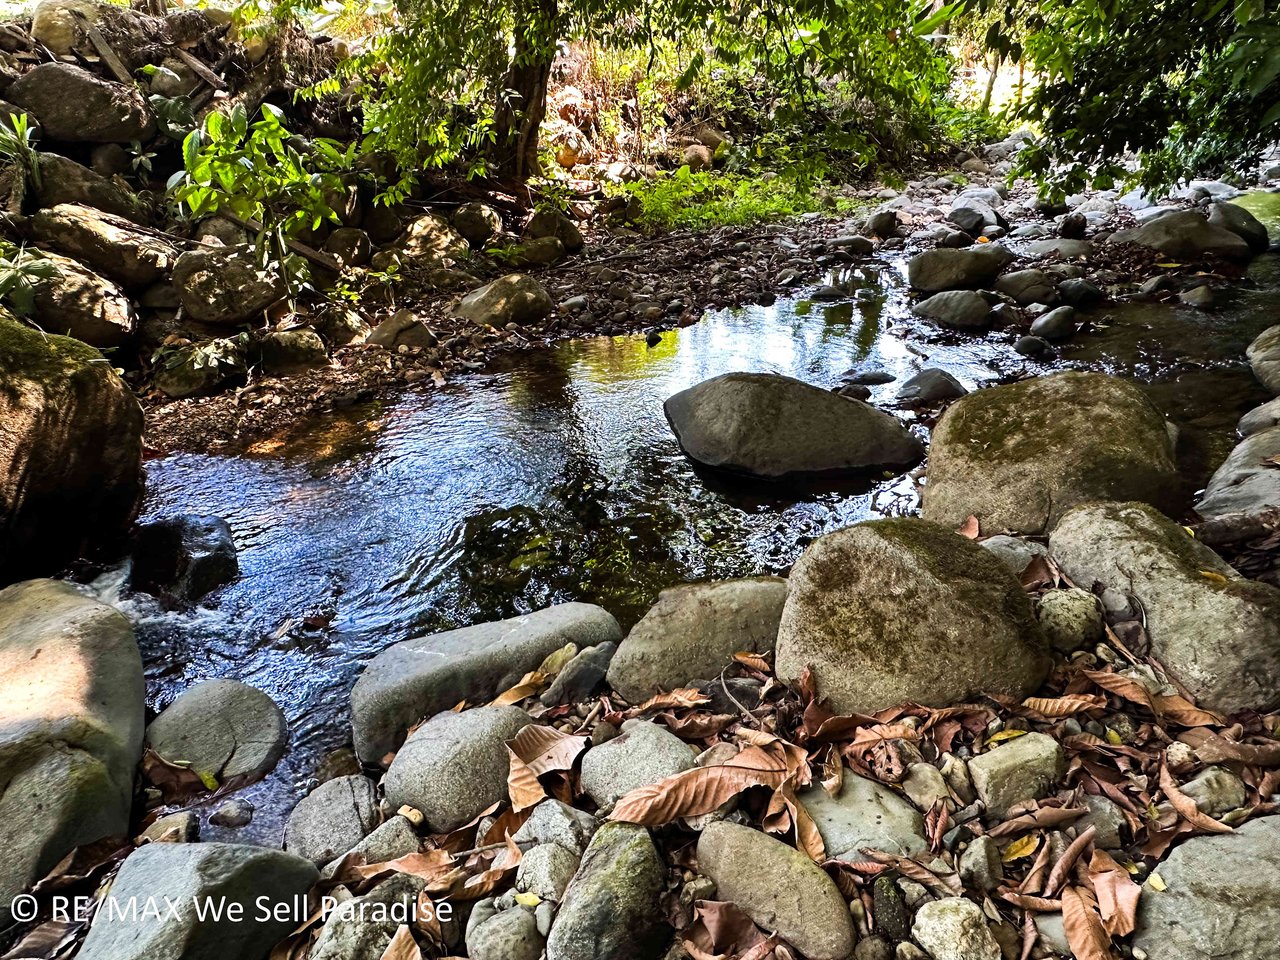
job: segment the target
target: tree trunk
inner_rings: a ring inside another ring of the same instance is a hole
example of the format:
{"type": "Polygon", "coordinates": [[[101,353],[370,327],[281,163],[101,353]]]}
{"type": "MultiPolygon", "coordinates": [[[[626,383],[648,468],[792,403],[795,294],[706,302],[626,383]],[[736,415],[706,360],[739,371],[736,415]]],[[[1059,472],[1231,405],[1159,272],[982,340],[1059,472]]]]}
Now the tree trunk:
{"type": "Polygon", "coordinates": [[[987,85],[981,109],[984,114],[989,113],[993,94],[994,87],[998,75],[998,71],[1003,59],[1001,55],[995,55],[993,65],[990,71],[987,85]]]}
{"type": "Polygon", "coordinates": [[[558,11],[556,0],[529,0],[524,7],[525,21],[517,27],[513,60],[504,79],[494,117],[495,140],[493,146],[493,158],[499,172],[521,181],[538,172],[538,133],[545,115],[548,84],[557,41],[558,11]]]}

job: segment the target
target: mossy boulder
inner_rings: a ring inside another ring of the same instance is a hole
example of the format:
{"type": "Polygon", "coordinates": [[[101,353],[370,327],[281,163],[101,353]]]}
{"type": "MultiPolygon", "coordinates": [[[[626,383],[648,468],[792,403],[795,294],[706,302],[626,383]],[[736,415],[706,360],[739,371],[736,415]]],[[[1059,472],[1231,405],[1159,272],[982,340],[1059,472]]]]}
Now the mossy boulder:
{"type": "Polygon", "coordinates": [[[1191,537],[1183,528],[1144,503],[1091,503],[1067,512],[1052,531],[1049,550],[1062,569],[1077,585],[1088,589],[1096,582],[1125,591],[1137,599],[1144,613],[1153,656],[1202,706],[1227,712],[1251,708],[1266,711],[1280,704],[1280,589],[1244,578],[1209,548],[1191,537]]]}
{"type": "Polygon", "coordinates": [[[47,335],[20,324],[0,310],[0,543],[0,585],[21,577],[57,572],[70,562],[124,534],[135,515],[142,488],[142,412],[132,393],[97,350],[69,337],[47,335]]]}
{"type": "Polygon", "coordinates": [[[1276,457],[1280,455],[1280,426],[1273,426],[1253,433],[1241,441],[1231,452],[1210,479],[1202,497],[1196,504],[1195,509],[1202,517],[1215,517],[1233,513],[1260,513],[1280,503],[1280,470],[1276,470],[1276,457]]]}
{"type": "Polygon", "coordinates": [[[974,514],[984,533],[1041,534],[1072,506],[1091,500],[1141,500],[1170,510],[1180,502],[1181,487],[1170,432],[1165,419],[1134,384],[1104,374],[1069,372],[976,391],[952,405],[934,430],[922,510],[925,518],[954,528],[974,514]]]}
{"type": "Polygon", "coordinates": [[[696,462],[715,469],[770,480],[911,466],[923,458],[923,445],[897,419],[866,404],[781,375],[743,372],[720,375],[674,395],[663,404],[666,416],[684,452],[696,462]]]}
{"type": "Polygon", "coordinates": [[[941,707],[983,692],[1023,697],[1034,690],[1046,676],[1050,663],[1045,641],[1023,589],[1004,563],[979,545],[941,526],[913,518],[895,518],[859,524],[819,538],[807,549],[793,569],[778,634],[776,663],[779,676],[794,680],[810,667],[821,693],[840,712],[868,713],[910,701],[941,707]]]}
{"type": "Polygon", "coordinates": [[[144,232],[130,221],[81,204],[67,203],[38,211],[31,222],[35,238],[50,245],[131,290],[141,290],[165,278],[179,255],[176,246],[152,232],[144,232]]]}

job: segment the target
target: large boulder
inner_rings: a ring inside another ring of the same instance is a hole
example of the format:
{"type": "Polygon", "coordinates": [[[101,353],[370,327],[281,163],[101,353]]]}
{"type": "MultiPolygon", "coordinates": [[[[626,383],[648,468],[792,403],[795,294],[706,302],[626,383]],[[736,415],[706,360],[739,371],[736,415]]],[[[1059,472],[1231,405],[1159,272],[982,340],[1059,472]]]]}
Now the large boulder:
{"type": "Polygon", "coordinates": [[[260,267],[251,250],[229,249],[203,249],[182,254],[174,264],[173,282],[185,312],[194,320],[220,326],[235,326],[251,319],[282,298],[286,291],[278,271],[260,267]]]}
{"type": "Polygon", "coordinates": [[[53,573],[91,549],[121,536],[133,519],[142,490],[142,412],[131,392],[98,351],[70,338],[44,334],[19,324],[0,312],[0,456],[0,538],[6,545],[0,553],[0,584],[24,575],[53,573]]]}
{"type": "Polygon", "coordinates": [[[1195,210],[1179,210],[1153,217],[1138,226],[1113,233],[1108,239],[1109,243],[1131,243],[1150,248],[1169,257],[1194,259],[1210,255],[1236,260],[1247,260],[1252,254],[1249,243],[1236,233],[1215,224],[1195,210]]]}
{"type": "Polygon", "coordinates": [[[1210,224],[1227,230],[1242,238],[1254,253],[1263,253],[1269,248],[1270,240],[1267,228],[1250,212],[1243,207],[1226,201],[1213,203],[1210,208],[1208,219],[1210,224]]]}
{"type": "Polygon", "coordinates": [[[665,954],[671,930],[661,909],[660,898],[666,879],[666,868],[646,828],[634,825],[610,822],[599,827],[586,850],[577,873],[567,889],[546,944],[546,960],[657,960],[665,954]]]}
{"type": "Polygon", "coordinates": [[[999,274],[1013,259],[1013,254],[1004,247],[996,244],[988,244],[968,249],[931,249],[914,257],[908,265],[908,278],[911,287],[928,292],[984,287],[992,283],[999,274]]]}
{"type": "Polygon", "coordinates": [[[507,797],[509,758],[506,742],[532,721],[524,711],[512,706],[486,706],[456,713],[449,710],[436,715],[415,730],[398,751],[385,776],[382,787],[393,810],[407,804],[422,812],[432,833],[446,833],[459,828],[507,797]]]}
{"type": "Polygon", "coordinates": [[[47,137],[55,140],[93,143],[147,141],[155,134],[155,120],[144,96],[136,86],[117,83],[99,77],[75,65],[64,63],[42,63],[32,69],[7,88],[6,99],[33,113],[38,119],[47,137]]]}
{"type": "Polygon", "coordinates": [[[657,602],[632,629],[611,660],[607,676],[611,687],[631,703],[639,703],[655,693],[687,686],[691,681],[715,679],[731,663],[734,652],[770,653],[774,647],[779,619],[786,596],[786,581],[772,576],[748,579],[689,584],[661,591],[657,602]]]}
{"type": "Polygon", "coordinates": [[[408,223],[395,245],[406,258],[440,262],[464,259],[470,256],[470,247],[466,239],[443,218],[434,214],[426,214],[408,223]]]}
{"type": "Polygon", "coordinates": [[[501,328],[513,323],[522,326],[540,321],[551,313],[554,305],[550,296],[541,283],[532,277],[519,273],[507,275],[466,294],[454,309],[454,313],[475,323],[501,328]]]}
{"type": "Polygon", "coordinates": [[[1246,355],[1255,376],[1262,385],[1273,394],[1280,395],[1280,324],[1268,328],[1258,335],[1249,345],[1246,350],[1246,355]]]}
{"type": "Polygon", "coordinates": [[[232,530],[225,520],[216,516],[176,515],[140,525],[135,535],[130,574],[130,588],[167,599],[179,607],[193,604],[212,591],[235,579],[239,571],[232,530]]]}
{"type": "Polygon", "coordinates": [[[1277,467],[1275,458],[1280,455],[1280,427],[1273,426],[1250,435],[1237,445],[1213,475],[1195,509],[1202,517],[1212,517],[1235,512],[1258,513],[1280,505],[1280,471],[1277,467]]]}
{"type": "Polygon", "coordinates": [[[1144,613],[1153,656],[1205,707],[1227,712],[1251,708],[1264,711],[1280,704],[1280,589],[1244,578],[1206,546],[1189,536],[1184,528],[1142,503],[1091,503],[1067,512],[1051,533],[1049,550],[1062,569],[1078,585],[1087,589],[1096,582],[1131,593],[1144,613]]]}
{"type": "Polygon", "coordinates": [[[178,252],[174,245],[151,232],[142,232],[129,220],[99,211],[85,205],[69,203],[38,211],[32,222],[33,234],[37,240],[51,245],[63,253],[130,289],[143,289],[166,276],[177,260],[178,252]]]}
{"type": "Polygon", "coordinates": [[[45,252],[43,256],[54,268],[49,277],[37,279],[32,283],[34,296],[33,317],[45,331],[73,337],[95,347],[106,349],[122,346],[134,336],[137,322],[130,299],[117,287],[71,258],[45,252]]]}
{"type": "Polygon", "coordinates": [[[142,222],[146,217],[146,206],[130,190],[116,181],[103,176],[84,166],[58,154],[42,153],[39,157],[40,182],[36,190],[36,197],[41,207],[53,207],[65,204],[81,205],[131,221],[142,222]]]}
{"type": "Polygon", "coordinates": [[[818,538],[793,567],[778,635],[776,666],[778,676],[793,680],[811,667],[820,692],[838,712],[870,713],[909,701],[943,707],[982,692],[1022,697],[1033,691],[1048,673],[1050,659],[1032,608],[1018,581],[998,558],[968,539],[935,524],[909,517],[865,522],[818,538]]]}
{"type": "Polygon", "coordinates": [[[272,769],[283,754],[288,742],[288,727],[282,711],[266,693],[234,679],[218,678],[197,684],[181,694],[151,722],[146,732],[148,746],[167,762],[180,763],[199,775],[202,780],[241,785],[260,779],[272,769]]]}
{"type": "Polygon", "coordinates": [[[153,843],[137,850],[125,860],[109,892],[116,910],[100,909],[78,955],[82,960],[218,960],[232,956],[242,960],[264,960],[274,945],[307,918],[305,895],[319,876],[313,864],[289,853],[263,847],[220,843],[153,843]],[[151,902],[159,915],[142,913],[151,902]]]}
{"type": "Polygon", "coordinates": [[[140,758],[144,720],[144,686],[141,660],[129,621],[115,609],[89,598],[64,582],[34,579],[0,590],[0,696],[5,718],[0,739],[0,835],[6,854],[0,869],[0,925],[9,923],[12,898],[46,875],[70,850],[103,838],[120,836],[128,832],[135,766],[140,758]]]}
{"type": "Polygon", "coordinates": [[[933,432],[923,506],[924,518],[955,527],[974,514],[985,533],[1040,534],[1070,507],[1089,500],[1143,500],[1163,507],[1179,502],[1180,483],[1170,434],[1163,417],[1134,384],[1099,373],[1068,372],[975,391],[952,404],[933,432]]]}
{"type": "Polygon", "coordinates": [[[851,913],[834,881],[804,853],[749,826],[724,821],[711,823],[703,832],[697,844],[698,869],[715,882],[717,899],[733,902],[764,929],[775,932],[811,960],[843,960],[851,956],[856,939],[851,913]]]}
{"type": "Polygon", "coordinates": [[[396,643],[373,659],[357,681],[351,694],[355,748],[363,761],[374,764],[397,747],[408,728],[422,719],[453,707],[462,699],[486,701],[519,681],[524,674],[535,669],[552,653],[571,643],[581,648],[622,639],[617,621],[601,607],[580,603],[568,603],[507,620],[481,624],[396,643]]]}
{"type": "Polygon", "coordinates": [[[1280,903],[1274,893],[1280,886],[1280,817],[1271,816],[1247,822],[1232,834],[1194,837],[1175,849],[1158,868],[1162,884],[1145,883],[1139,903],[1133,945],[1145,951],[1150,960],[1194,960],[1265,957],[1271,954],[1280,940],[1280,903]]]}
{"type": "Polygon", "coordinates": [[[770,480],[911,466],[923,457],[923,445],[899,420],[866,404],[781,375],[761,373],[730,373],[707,380],[668,398],[663,409],[682,448],[692,460],[712,468],[770,480]]]}

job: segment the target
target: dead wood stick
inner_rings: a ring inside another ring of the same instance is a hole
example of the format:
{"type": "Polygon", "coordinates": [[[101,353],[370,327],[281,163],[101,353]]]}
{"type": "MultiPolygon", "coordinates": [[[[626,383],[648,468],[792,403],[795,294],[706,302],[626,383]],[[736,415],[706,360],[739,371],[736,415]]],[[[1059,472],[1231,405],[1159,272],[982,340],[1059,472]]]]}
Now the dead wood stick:
{"type": "Polygon", "coordinates": [[[175,46],[173,50],[180,59],[201,79],[210,86],[218,90],[228,90],[228,85],[223,79],[210,69],[199,59],[183,48],[175,46]]]}
{"type": "Polygon", "coordinates": [[[135,81],[127,68],[97,27],[78,11],[71,10],[84,29],[92,44],[117,80],[123,84],[134,85],[135,81]]]}
{"type": "MultiPolygon", "coordinates": [[[[326,269],[340,273],[342,269],[341,265],[331,257],[307,245],[295,240],[286,238],[285,243],[292,250],[313,263],[326,269]]],[[[226,219],[243,228],[260,232],[264,229],[263,224],[255,220],[245,219],[226,211],[219,211],[217,215],[226,219]]]]}
{"type": "Polygon", "coordinates": [[[1239,513],[1227,514],[1194,524],[1190,528],[1197,539],[1209,546],[1224,546],[1236,544],[1261,537],[1280,530],[1280,508],[1272,508],[1257,514],[1239,513]]]}

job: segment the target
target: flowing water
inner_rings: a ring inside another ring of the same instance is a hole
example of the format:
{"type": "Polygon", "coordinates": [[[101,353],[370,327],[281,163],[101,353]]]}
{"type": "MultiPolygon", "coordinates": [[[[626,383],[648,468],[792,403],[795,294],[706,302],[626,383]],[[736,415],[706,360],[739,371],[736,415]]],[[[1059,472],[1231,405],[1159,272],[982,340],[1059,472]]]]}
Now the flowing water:
{"type": "Polygon", "coordinates": [[[262,688],[282,706],[292,727],[291,749],[273,775],[244,794],[259,807],[253,826],[241,831],[205,830],[205,836],[279,842],[279,826],[326,752],[349,742],[348,693],[363,664],[390,643],[432,631],[515,614],[572,599],[599,602],[627,625],[637,620],[662,587],[683,581],[785,571],[812,538],[860,519],[915,509],[917,491],[907,476],[837,490],[792,492],[731,488],[697,472],[678,449],[661,409],[665,397],[714,375],[737,370],[774,371],[830,387],[849,369],[884,368],[899,381],[873,388],[873,402],[891,406],[900,382],[927,365],[947,369],[970,388],[1066,366],[1104,370],[1147,382],[1152,397],[1183,429],[1186,468],[1199,485],[1230,448],[1237,417],[1266,398],[1243,362],[1244,346],[1278,318],[1280,265],[1270,256],[1257,260],[1247,281],[1213,314],[1160,304],[1113,305],[1092,317],[1101,329],[1078,336],[1055,365],[1036,364],[1014,353],[1012,333],[956,336],[910,318],[901,261],[884,261],[843,279],[858,297],[830,306],[795,300],[719,313],[648,348],[643,337],[597,338],[507,357],[492,369],[426,395],[352,410],[316,423],[301,440],[239,456],[180,454],[150,461],[145,519],[180,513],[217,514],[229,520],[239,549],[241,577],[190,613],[161,612],[145,598],[119,597],[119,575],[96,586],[134,616],[147,669],[149,705],[160,708],[193,682],[228,675],[262,688]]]}

